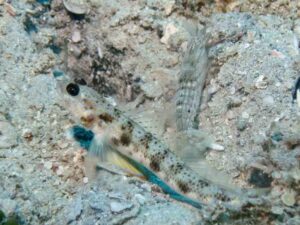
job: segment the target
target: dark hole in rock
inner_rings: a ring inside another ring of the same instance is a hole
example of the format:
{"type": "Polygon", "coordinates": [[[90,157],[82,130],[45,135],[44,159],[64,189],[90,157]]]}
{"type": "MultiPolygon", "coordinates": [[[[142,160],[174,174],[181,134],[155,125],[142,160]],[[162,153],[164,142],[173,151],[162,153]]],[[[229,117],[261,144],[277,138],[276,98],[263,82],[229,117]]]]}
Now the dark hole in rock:
{"type": "Polygon", "coordinates": [[[53,44],[51,44],[46,47],[48,47],[54,52],[52,53],[59,54],[60,54],[62,50],[60,47],[52,43],[53,44]]]}
{"type": "Polygon", "coordinates": [[[24,21],[23,23],[25,31],[29,34],[32,32],[38,33],[36,32],[38,32],[38,28],[37,27],[30,18],[29,16],[26,16],[24,21]]]}
{"type": "Polygon", "coordinates": [[[80,15],[74,14],[70,12],[68,12],[68,14],[72,20],[76,20],[79,21],[85,19],[85,15],[80,15]]]}
{"type": "Polygon", "coordinates": [[[262,170],[256,168],[252,170],[250,176],[248,180],[249,183],[255,185],[256,187],[265,188],[270,187],[271,184],[273,179],[272,178],[269,174],[263,172],[262,170]]]}

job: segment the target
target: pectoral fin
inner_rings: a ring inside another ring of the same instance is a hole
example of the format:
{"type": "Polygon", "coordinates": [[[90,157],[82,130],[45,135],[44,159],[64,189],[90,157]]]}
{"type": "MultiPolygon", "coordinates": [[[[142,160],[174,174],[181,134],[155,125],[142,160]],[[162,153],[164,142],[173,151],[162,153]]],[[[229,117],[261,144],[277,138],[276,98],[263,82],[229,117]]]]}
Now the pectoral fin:
{"type": "Polygon", "coordinates": [[[106,137],[97,137],[97,135],[96,135],[89,149],[88,150],[89,154],[95,156],[100,159],[99,162],[100,167],[104,167],[108,170],[115,171],[115,169],[109,168],[108,167],[109,164],[114,165],[120,168],[126,173],[133,176],[143,177],[143,175],[127,160],[111,146],[106,142],[106,137]]]}
{"type": "Polygon", "coordinates": [[[199,161],[204,158],[204,154],[209,150],[215,150],[220,151],[224,150],[224,147],[218,144],[205,132],[198,130],[193,129],[182,132],[171,131],[165,134],[165,138],[167,143],[174,151],[180,157],[187,162],[199,161]]]}
{"type": "Polygon", "coordinates": [[[96,168],[103,168],[113,173],[122,174],[121,170],[118,173],[116,166],[122,169],[126,174],[142,177],[144,176],[121,155],[106,142],[106,134],[96,135],[92,131],[77,125],[72,128],[70,133],[73,137],[80,145],[82,147],[87,150],[88,153],[85,159],[85,165],[86,171],[91,177],[95,177],[96,168]]]}

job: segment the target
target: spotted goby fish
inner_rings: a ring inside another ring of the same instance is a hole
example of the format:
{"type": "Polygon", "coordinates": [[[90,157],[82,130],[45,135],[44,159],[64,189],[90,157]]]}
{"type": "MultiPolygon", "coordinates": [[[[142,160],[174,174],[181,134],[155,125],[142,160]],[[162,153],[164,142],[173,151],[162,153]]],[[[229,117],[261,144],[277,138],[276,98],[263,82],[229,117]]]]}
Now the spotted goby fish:
{"type": "Polygon", "coordinates": [[[91,132],[89,136],[91,143],[82,145],[89,151],[96,152],[99,157],[112,151],[133,166],[151,182],[159,186],[174,199],[187,203],[197,208],[207,207],[210,209],[220,205],[232,208],[239,207],[246,198],[240,191],[232,192],[216,185],[207,180],[194,171],[168,148],[165,144],[154,135],[146,130],[137,123],[131,119],[123,112],[111,104],[104,98],[94,91],[87,87],[71,83],[60,82],[63,99],[62,103],[64,107],[68,109],[76,121],[77,125],[73,127],[73,137],[79,142],[81,137],[78,133],[74,132],[74,127],[80,128],[83,133],[86,131],[91,132]]]}

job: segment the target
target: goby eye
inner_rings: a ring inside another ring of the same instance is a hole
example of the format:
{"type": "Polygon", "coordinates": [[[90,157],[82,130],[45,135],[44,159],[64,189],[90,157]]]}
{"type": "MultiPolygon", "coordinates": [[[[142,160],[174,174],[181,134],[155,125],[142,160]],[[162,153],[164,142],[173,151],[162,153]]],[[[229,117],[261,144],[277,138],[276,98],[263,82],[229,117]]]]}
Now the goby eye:
{"type": "Polygon", "coordinates": [[[77,84],[71,83],[66,86],[66,90],[68,93],[69,94],[72,96],[77,96],[79,94],[80,90],[79,86],[77,84]]]}

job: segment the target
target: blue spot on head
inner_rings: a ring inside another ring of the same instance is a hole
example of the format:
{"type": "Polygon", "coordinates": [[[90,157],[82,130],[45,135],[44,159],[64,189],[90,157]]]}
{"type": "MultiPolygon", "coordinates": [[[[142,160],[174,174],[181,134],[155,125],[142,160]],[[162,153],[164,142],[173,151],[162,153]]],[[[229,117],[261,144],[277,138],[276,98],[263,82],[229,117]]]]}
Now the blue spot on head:
{"type": "Polygon", "coordinates": [[[64,75],[65,74],[61,71],[59,70],[55,70],[52,72],[54,77],[56,78],[64,75]]]}
{"type": "Polygon", "coordinates": [[[79,141],[80,146],[88,150],[91,145],[91,143],[94,137],[94,133],[90,130],[84,128],[80,126],[77,125],[72,128],[72,133],[74,138],[78,143],[79,141]]]}

